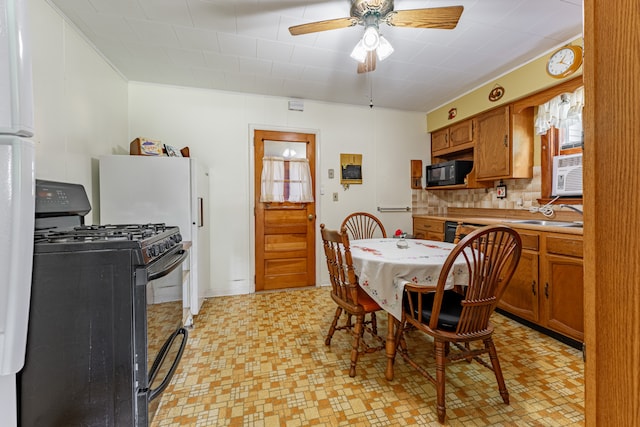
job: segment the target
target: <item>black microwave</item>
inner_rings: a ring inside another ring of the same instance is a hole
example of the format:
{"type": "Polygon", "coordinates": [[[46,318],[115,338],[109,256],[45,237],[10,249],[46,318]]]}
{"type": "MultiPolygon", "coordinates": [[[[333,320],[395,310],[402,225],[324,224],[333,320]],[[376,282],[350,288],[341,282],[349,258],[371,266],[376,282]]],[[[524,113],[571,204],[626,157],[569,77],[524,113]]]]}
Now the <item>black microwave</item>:
{"type": "Polygon", "coordinates": [[[427,186],[446,186],[451,185],[464,184],[466,176],[473,169],[473,161],[467,160],[454,160],[430,165],[426,165],[426,172],[427,186]]]}

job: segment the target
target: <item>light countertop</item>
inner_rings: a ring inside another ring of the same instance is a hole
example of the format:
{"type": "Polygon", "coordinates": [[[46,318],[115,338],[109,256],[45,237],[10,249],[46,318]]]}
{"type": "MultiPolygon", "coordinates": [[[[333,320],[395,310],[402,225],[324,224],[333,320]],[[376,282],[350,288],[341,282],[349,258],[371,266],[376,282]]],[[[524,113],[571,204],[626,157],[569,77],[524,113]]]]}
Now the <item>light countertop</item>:
{"type": "Polygon", "coordinates": [[[448,214],[416,214],[412,216],[415,218],[429,218],[457,222],[461,221],[466,223],[483,225],[494,224],[504,224],[513,228],[528,229],[537,231],[554,232],[568,234],[583,235],[583,227],[571,227],[551,225],[543,225],[522,223],[514,221],[530,220],[572,222],[582,221],[582,217],[578,214],[574,215],[571,213],[559,213],[555,216],[551,218],[547,218],[539,213],[534,213],[524,210],[477,209],[454,208],[450,208],[448,214]]]}

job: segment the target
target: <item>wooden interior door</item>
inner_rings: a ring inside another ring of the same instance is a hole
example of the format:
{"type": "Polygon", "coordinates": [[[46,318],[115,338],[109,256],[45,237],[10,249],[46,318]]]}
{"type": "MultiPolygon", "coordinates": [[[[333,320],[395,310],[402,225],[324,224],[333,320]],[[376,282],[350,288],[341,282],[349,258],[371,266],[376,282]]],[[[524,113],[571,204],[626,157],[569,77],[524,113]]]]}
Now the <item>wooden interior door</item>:
{"type": "MultiPolygon", "coordinates": [[[[265,155],[273,156],[276,149],[279,157],[286,157],[282,154],[287,149],[295,151],[297,157],[306,157],[310,168],[314,198],[315,193],[315,134],[254,130],[255,226],[255,291],[315,286],[315,202],[304,203],[276,202],[262,203],[260,200],[263,159],[265,155]]],[[[285,188],[287,184],[287,177],[285,173],[285,188]]],[[[285,160],[285,172],[288,164],[285,160]]]]}

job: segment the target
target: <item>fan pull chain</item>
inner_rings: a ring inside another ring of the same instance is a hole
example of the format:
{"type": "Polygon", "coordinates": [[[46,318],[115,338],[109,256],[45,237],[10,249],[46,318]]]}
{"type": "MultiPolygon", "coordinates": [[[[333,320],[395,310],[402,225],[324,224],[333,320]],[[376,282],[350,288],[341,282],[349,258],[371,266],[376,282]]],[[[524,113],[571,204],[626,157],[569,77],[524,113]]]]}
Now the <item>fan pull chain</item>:
{"type": "Polygon", "coordinates": [[[370,75],[368,75],[370,86],[370,101],[369,105],[371,109],[374,107],[373,98],[373,77],[370,75]]]}

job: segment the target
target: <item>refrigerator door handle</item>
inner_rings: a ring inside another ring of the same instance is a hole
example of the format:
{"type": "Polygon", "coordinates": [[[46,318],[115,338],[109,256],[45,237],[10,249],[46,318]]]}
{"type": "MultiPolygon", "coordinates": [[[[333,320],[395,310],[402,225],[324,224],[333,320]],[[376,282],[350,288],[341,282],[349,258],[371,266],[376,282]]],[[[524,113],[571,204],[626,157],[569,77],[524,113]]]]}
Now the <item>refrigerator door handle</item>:
{"type": "Polygon", "coordinates": [[[197,198],[198,202],[198,222],[197,226],[199,227],[203,227],[204,225],[204,205],[202,196],[197,198]]]}

